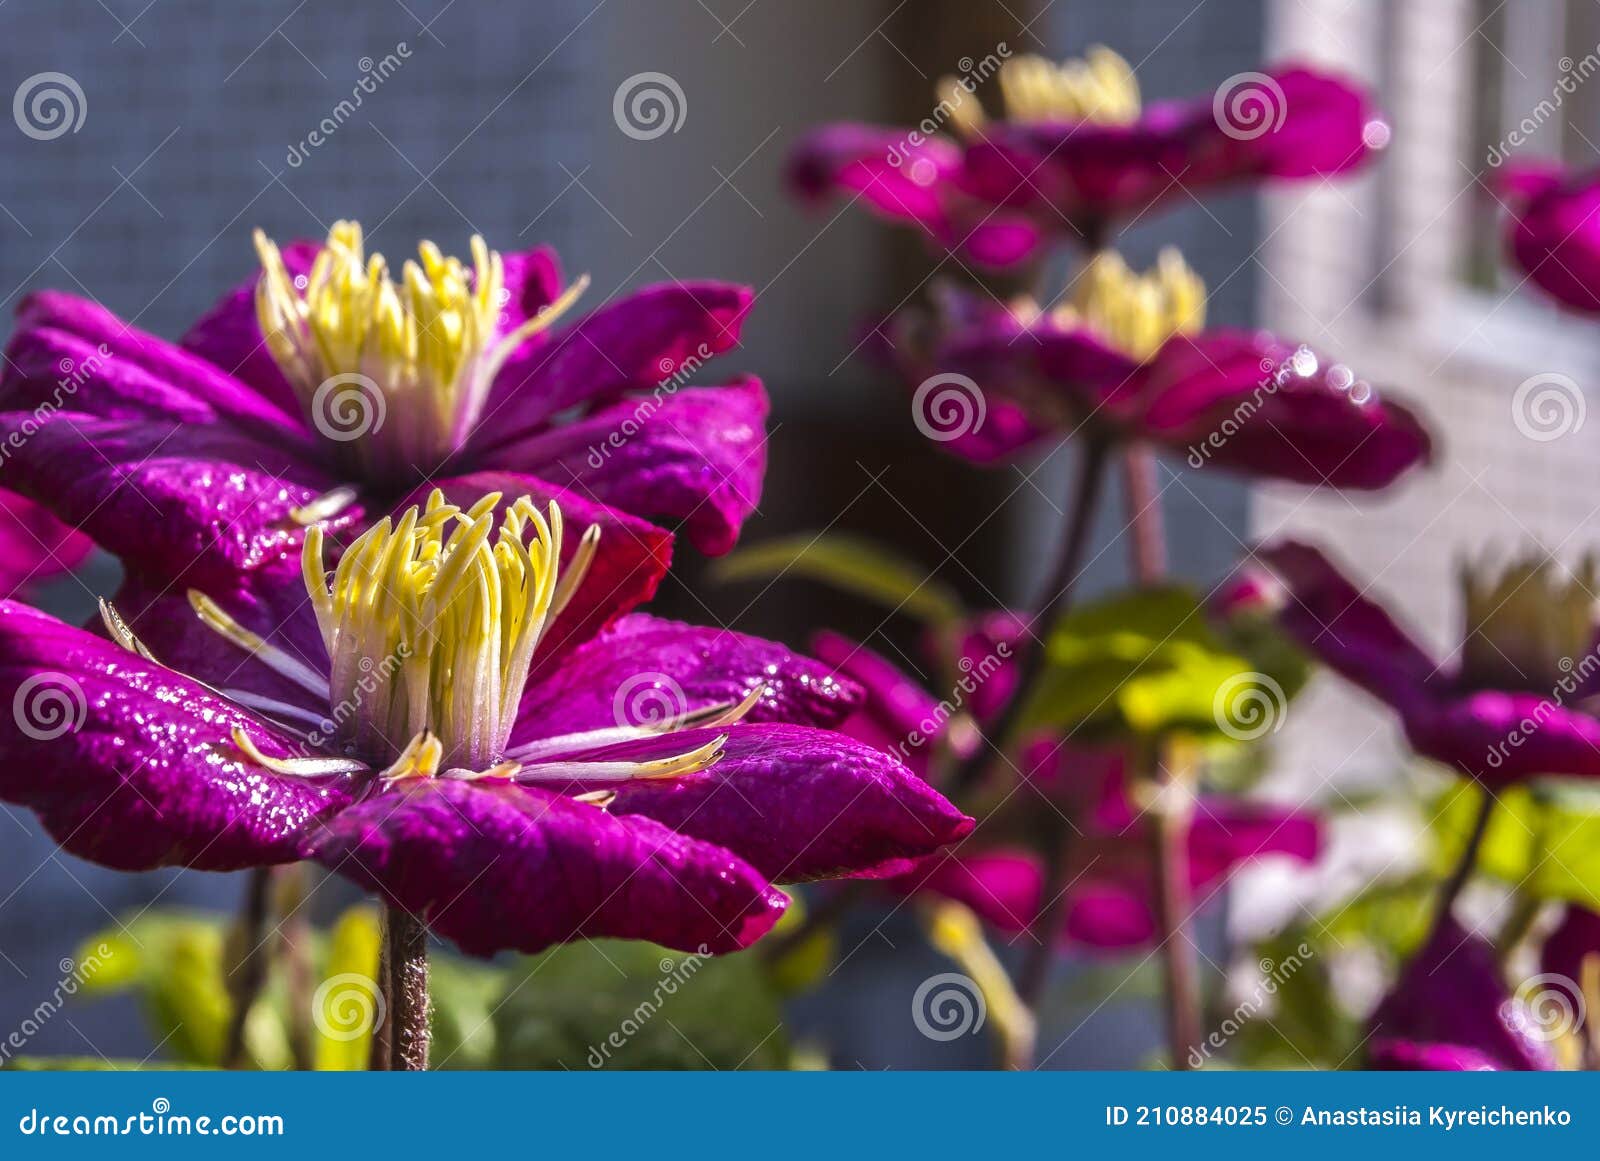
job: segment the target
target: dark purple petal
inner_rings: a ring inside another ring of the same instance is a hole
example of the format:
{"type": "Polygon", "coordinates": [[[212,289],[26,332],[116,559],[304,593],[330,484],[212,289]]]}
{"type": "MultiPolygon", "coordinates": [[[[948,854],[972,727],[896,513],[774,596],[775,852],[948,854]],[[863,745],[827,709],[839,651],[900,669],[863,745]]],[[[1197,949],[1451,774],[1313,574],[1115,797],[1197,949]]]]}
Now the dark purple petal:
{"type": "Polygon", "coordinates": [[[1269,81],[1150,108],[1132,125],[992,123],[967,151],[961,181],[971,195],[991,204],[1028,208],[1042,227],[1070,237],[1097,232],[1107,223],[1139,216],[1153,206],[1257,180],[1335,176],[1366,162],[1385,133],[1369,129],[1375,117],[1364,94],[1340,79],[1301,67],[1269,73],[1269,81]],[[1243,99],[1220,116],[1213,100],[1243,99]],[[1251,92],[1263,99],[1252,105],[1251,92]]]}
{"type": "Polygon", "coordinates": [[[709,555],[723,554],[733,547],[744,520],[758,505],[766,465],[765,422],[770,405],[759,380],[747,378],[726,387],[684,388],[639,398],[626,398],[576,421],[514,443],[503,443],[480,456],[483,464],[537,475],[598,501],[642,517],[681,521],[695,546],[709,555]]]}
{"type": "Polygon", "coordinates": [[[9,492],[0,491],[0,598],[16,596],[20,591],[76,567],[94,547],[91,541],[73,528],[55,519],[46,508],[9,492]]]}
{"type": "Polygon", "coordinates": [[[1564,175],[1542,167],[1534,170],[1520,169],[1505,180],[1513,211],[1507,227],[1507,243],[1513,261],[1538,286],[1564,304],[1588,313],[1600,313],[1600,175],[1592,171],[1564,175]]]}
{"type": "MultiPolygon", "coordinates": [[[[728,727],[724,757],[707,771],[668,780],[627,783],[610,808],[617,815],[642,814],[701,840],[728,846],[774,880],[794,881],[848,874],[871,875],[933,851],[970,833],[973,822],[891,756],[833,732],[792,725],[763,724],[728,727]]],[[[683,752],[711,740],[719,731],[700,729],[614,749],[615,756],[683,752]]]]}
{"type": "Polygon", "coordinates": [[[529,682],[536,682],[569,652],[596,636],[606,625],[651,598],[669,566],[673,537],[658,527],[536,477],[517,473],[484,471],[428,484],[400,505],[421,503],[430,489],[437,485],[451,502],[466,508],[489,491],[503,493],[502,507],[527,494],[543,509],[552,499],[559,504],[567,531],[562,554],[563,565],[569,563],[585,530],[592,524],[601,527],[601,538],[593,563],[567,608],[544,635],[529,682]]]}
{"type": "Polygon", "coordinates": [[[1373,1041],[1401,1041],[1424,1045],[1447,1045],[1473,1052],[1505,1069],[1548,1070],[1556,1067],[1549,1045],[1534,1035],[1532,1019],[1524,1004],[1506,993],[1493,947],[1482,938],[1463,931],[1455,922],[1446,920],[1411,961],[1394,988],[1373,1014],[1371,1024],[1373,1041]]]}
{"type": "Polygon", "coordinates": [[[1275,575],[1269,584],[1284,596],[1279,618],[1284,628],[1302,647],[1345,678],[1390,704],[1411,704],[1439,671],[1435,663],[1381,607],[1367,598],[1318,548],[1291,540],[1256,551],[1256,557],[1275,575]]]}
{"type": "Polygon", "coordinates": [[[349,784],[341,779],[310,780],[277,776],[242,760],[229,740],[232,728],[239,727],[270,757],[289,756],[292,744],[245,710],[216,697],[191,680],[23,605],[0,601],[0,701],[13,709],[18,727],[0,731],[0,798],[33,809],[51,835],[69,852],[114,868],[134,871],[169,865],[224,871],[303,858],[302,829],[313,820],[346,804],[349,784]]]}
{"type": "Polygon", "coordinates": [[[942,724],[935,716],[939,702],[919,683],[872,649],[831,632],[823,631],[812,636],[811,647],[818,658],[864,690],[864,701],[841,728],[843,732],[878,749],[909,748],[905,759],[915,769],[926,762],[923,748],[942,724]],[[912,743],[914,734],[921,742],[912,743]]]}
{"type": "MultiPolygon", "coordinates": [[[[302,413],[298,397],[266,347],[260,332],[255,305],[255,293],[260,274],[257,269],[221,299],[180,338],[180,345],[247,384],[286,413],[297,416],[302,413]]],[[[279,248],[290,277],[308,276],[322,243],[308,240],[298,240],[279,248]]]]}
{"type": "Polygon", "coordinates": [[[1550,696],[1526,692],[1477,691],[1417,700],[1400,705],[1408,742],[1418,752],[1495,788],[1542,776],[1600,778],[1600,720],[1580,710],[1555,704],[1550,696]]]}
{"type": "Polygon", "coordinates": [[[1023,932],[1037,914],[1045,876],[1037,858],[1020,852],[995,850],[972,852],[942,852],[920,861],[913,868],[883,883],[887,888],[910,895],[923,890],[960,902],[1003,933],[1023,932]]]}
{"type": "Polygon", "coordinates": [[[707,360],[738,345],[744,318],[754,297],[750,289],[721,282],[690,282],[649,287],[599,309],[549,339],[525,344],[504,366],[497,377],[473,446],[477,450],[497,449],[537,432],[558,414],[578,404],[605,404],[627,391],[651,390],[681,374],[686,379],[707,360]]]}
{"type": "Polygon", "coordinates": [[[1135,393],[1147,403],[1138,433],[1186,455],[1191,466],[1216,465],[1249,474],[1316,486],[1367,489],[1385,488],[1410,468],[1430,460],[1432,439],[1410,409],[1382,395],[1347,368],[1315,356],[1297,355],[1298,348],[1266,335],[1219,331],[1169,341],[1143,370],[1135,393]]]}
{"type": "Polygon", "coordinates": [[[735,855],[639,817],[621,817],[542,789],[432,781],[376,795],[328,820],[315,836],[315,857],[325,865],[413,913],[469,954],[487,956],[510,948],[530,953],[576,938],[641,938],[685,951],[729,952],[748,946],[770,930],[786,906],[787,898],[735,855]]]}
{"type": "Polygon", "coordinates": [[[733,632],[679,623],[644,614],[630,614],[566,656],[542,681],[530,683],[521,701],[512,747],[537,739],[622,725],[638,725],[721,704],[736,704],[760,684],[767,690],[744,720],[748,722],[782,722],[823,727],[833,726],[852,710],[862,695],[852,682],[835,679],[826,666],[795,653],[786,646],[733,632]]]}

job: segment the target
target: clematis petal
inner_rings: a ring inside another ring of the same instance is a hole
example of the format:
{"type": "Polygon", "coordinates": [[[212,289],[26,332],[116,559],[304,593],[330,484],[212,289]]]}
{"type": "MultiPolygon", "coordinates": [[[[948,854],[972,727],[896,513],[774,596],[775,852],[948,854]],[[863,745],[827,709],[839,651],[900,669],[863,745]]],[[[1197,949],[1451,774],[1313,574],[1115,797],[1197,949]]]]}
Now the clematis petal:
{"type": "Polygon", "coordinates": [[[1600,778],[1600,721],[1584,711],[1555,704],[1549,696],[1526,692],[1478,691],[1457,696],[1415,700],[1400,706],[1408,740],[1417,751],[1491,787],[1503,787],[1526,779],[1548,776],[1600,778]]]}
{"type": "Polygon", "coordinates": [[[1279,622],[1304,648],[1342,676],[1380,699],[1396,704],[1411,704],[1438,671],[1438,666],[1381,607],[1367,598],[1318,548],[1287,540],[1256,551],[1255,556],[1270,573],[1269,591],[1283,594],[1279,622]]]}
{"type": "Polygon", "coordinates": [[[1045,876],[1039,859],[1021,851],[995,850],[983,851],[946,851],[919,861],[915,866],[884,884],[890,888],[909,894],[923,890],[961,902],[998,930],[1009,933],[1023,932],[1038,912],[1045,876]]]}
{"type": "Polygon", "coordinates": [[[11,493],[0,491],[0,597],[9,597],[78,565],[92,549],[92,542],[75,529],[56,520],[45,507],[11,493]]]}
{"type": "Polygon", "coordinates": [[[682,521],[691,540],[702,552],[718,556],[732,548],[744,520],[758,505],[766,464],[765,420],[770,406],[759,379],[747,378],[725,387],[683,388],[615,402],[577,421],[516,442],[504,443],[482,454],[485,465],[534,474],[632,514],[682,521]]]}
{"type": "MultiPolygon", "coordinates": [[[[773,880],[794,881],[844,874],[871,876],[904,870],[906,860],[922,856],[969,834],[974,823],[892,756],[832,732],[787,724],[730,725],[722,759],[708,770],[671,780],[625,784],[610,809],[616,815],[642,814],[693,837],[733,849],[773,880]]],[[[609,757],[634,757],[683,750],[709,740],[716,730],[698,730],[605,751],[609,757]]]]}
{"type": "Polygon", "coordinates": [[[194,681],[19,603],[0,601],[0,698],[16,712],[17,728],[0,732],[0,798],[32,809],[64,850],[116,869],[137,870],[172,865],[219,871],[291,861],[304,856],[302,830],[310,821],[344,807],[351,797],[348,780],[282,778],[245,761],[228,739],[238,729],[265,755],[289,757],[293,745],[250,713],[209,693],[194,681]]]}
{"type": "MultiPolygon", "coordinates": [[[[254,272],[226,294],[182,336],[180,345],[246,384],[290,416],[302,413],[296,394],[263,341],[258,322],[255,301],[259,270],[254,272]]],[[[280,247],[281,256],[290,277],[308,277],[322,243],[301,239],[280,247]]]]}
{"type": "Polygon", "coordinates": [[[903,746],[907,764],[922,774],[926,765],[925,743],[939,731],[942,721],[937,717],[939,702],[918,682],[875,651],[835,633],[823,631],[812,636],[811,647],[816,656],[865,690],[865,700],[842,728],[845,733],[879,749],[888,750],[903,746]],[[913,736],[920,737],[923,744],[912,744],[913,736]]]}
{"type": "Polygon", "coordinates": [[[595,311],[551,338],[525,345],[508,360],[497,375],[474,446],[482,452],[522,440],[546,426],[553,417],[579,404],[606,404],[627,391],[650,390],[682,373],[686,378],[705,361],[736,346],[753,294],[746,288],[720,282],[692,282],[649,287],[595,311]]]}
{"type": "Polygon", "coordinates": [[[1532,1018],[1522,1001],[1506,993],[1493,947],[1487,941],[1447,919],[1417,953],[1371,1018],[1371,1035],[1376,1065],[1381,1054],[1387,1061],[1427,1059],[1436,1062],[1427,1066],[1440,1068],[1446,1059],[1472,1063],[1475,1068],[1489,1061],[1501,1069],[1550,1070],[1556,1066],[1549,1046],[1534,1035],[1532,1018]],[[1458,1051],[1447,1058],[1434,1046],[1447,1046],[1458,1051]],[[1402,1042],[1402,1046],[1379,1051],[1386,1042],[1402,1042]],[[1405,1048],[1405,1044],[1430,1048],[1405,1048]]]}
{"type": "Polygon", "coordinates": [[[435,933],[455,941],[466,953],[487,956],[509,948],[531,953],[575,938],[637,938],[684,950],[733,951],[750,945],[771,929],[786,905],[786,897],[741,859],[722,848],[676,833],[646,818],[627,817],[538,788],[428,780],[374,796],[328,820],[314,839],[315,857],[325,865],[424,919],[435,933]]]}
{"type": "Polygon", "coordinates": [[[1194,338],[1172,338],[1143,370],[1133,393],[1148,403],[1138,433],[1186,455],[1192,466],[1214,465],[1243,473],[1315,486],[1361,489],[1383,488],[1432,456],[1431,436],[1409,409],[1361,381],[1347,368],[1266,335],[1215,330],[1194,338]]]}
{"type": "Polygon", "coordinates": [[[540,739],[626,725],[652,724],[719,705],[735,705],[756,687],[763,693],[743,721],[782,722],[825,727],[837,724],[861,698],[853,683],[835,678],[825,666],[797,654],[784,645],[729,631],[690,625],[637,613],[625,616],[563,658],[560,666],[527,687],[520,705],[511,747],[540,739]]]}
{"type": "Polygon", "coordinates": [[[1506,240],[1511,259],[1535,284],[1562,303],[1586,313],[1600,313],[1600,179],[1593,171],[1568,173],[1544,164],[1523,164],[1503,175],[1499,182],[1511,207],[1506,240]]]}

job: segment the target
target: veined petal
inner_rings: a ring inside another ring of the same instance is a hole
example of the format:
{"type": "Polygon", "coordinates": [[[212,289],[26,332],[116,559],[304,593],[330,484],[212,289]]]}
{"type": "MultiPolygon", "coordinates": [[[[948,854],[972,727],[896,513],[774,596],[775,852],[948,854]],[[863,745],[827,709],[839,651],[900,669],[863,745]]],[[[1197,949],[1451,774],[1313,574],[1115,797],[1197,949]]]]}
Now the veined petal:
{"type": "Polygon", "coordinates": [[[725,387],[677,388],[620,400],[579,420],[515,442],[503,442],[482,454],[486,465],[532,473],[635,515],[682,521],[697,549],[714,556],[732,548],[744,520],[757,507],[766,466],[765,423],[770,404],[758,379],[747,378],[725,387]]]}
{"type": "Polygon", "coordinates": [[[315,840],[315,857],[323,864],[422,918],[434,932],[454,941],[469,954],[487,956],[509,948],[531,953],[576,938],[641,938],[682,950],[735,951],[752,943],[773,927],[787,899],[743,860],[721,848],[678,834],[645,818],[618,817],[603,808],[535,787],[434,780],[411,783],[371,798],[329,820],[315,840]]]}
{"type": "Polygon", "coordinates": [[[295,860],[305,854],[301,831],[312,820],[343,807],[351,799],[347,780],[310,780],[277,776],[246,760],[229,738],[238,729],[262,752],[276,758],[293,755],[292,743],[252,714],[213,695],[188,678],[21,604],[0,601],[0,698],[17,712],[17,728],[0,732],[0,798],[31,808],[54,838],[69,852],[117,869],[138,870],[170,865],[222,871],[295,860]]]}

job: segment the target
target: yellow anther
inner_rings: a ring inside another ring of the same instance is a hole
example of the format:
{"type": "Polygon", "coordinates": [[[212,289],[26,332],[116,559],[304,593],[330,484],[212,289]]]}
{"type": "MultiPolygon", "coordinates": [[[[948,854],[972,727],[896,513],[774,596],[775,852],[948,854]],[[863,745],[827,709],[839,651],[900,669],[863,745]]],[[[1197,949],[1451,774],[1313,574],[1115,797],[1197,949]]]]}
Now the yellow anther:
{"type": "Polygon", "coordinates": [[[404,263],[397,284],[381,255],[366,256],[359,223],[336,221],[308,276],[298,285],[288,272],[277,246],[258,229],[253,237],[263,271],[256,290],[257,317],[266,345],[295,389],[309,420],[366,474],[386,480],[408,479],[417,469],[430,470],[463,444],[480,418],[493,378],[516,347],[555,322],[574,303],[588,282],[582,278],[536,316],[505,334],[500,322],[506,295],[503,258],[476,235],[471,241],[472,271],[428,241],[419,245],[419,260],[404,263]]]}
{"type": "Polygon", "coordinates": [[[1520,688],[1571,696],[1592,667],[1589,661],[1600,624],[1600,569],[1594,556],[1586,556],[1573,571],[1540,553],[1512,563],[1500,570],[1464,567],[1459,571],[1465,619],[1461,665],[1468,682],[1487,687],[1520,688]]]}
{"type": "Polygon", "coordinates": [[[1204,283],[1185,263],[1176,249],[1164,248],[1153,271],[1140,275],[1133,272],[1116,252],[1105,252],[1092,259],[1078,275],[1064,304],[1052,311],[1052,317],[1059,325],[1088,327],[1107,343],[1136,359],[1149,359],[1173,335],[1197,333],[1204,326],[1206,297],[1204,283]]]}
{"type": "Polygon", "coordinates": [[[525,496],[508,505],[495,528],[499,494],[489,494],[463,512],[435,490],[423,507],[408,508],[397,520],[383,519],[346,549],[330,581],[323,563],[321,531],[309,529],[302,558],[303,573],[332,664],[331,699],[354,708],[338,719],[354,752],[377,759],[399,739],[426,733],[438,736],[444,766],[484,771],[502,760],[535,649],[554,616],[563,533],[560,509],[553,501],[545,513],[525,496]]]}
{"type": "MultiPolygon", "coordinates": [[[[1132,69],[1120,55],[1102,46],[1094,46],[1082,60],[1069,60],[1059,64],[1033,54],[1010,58],[1000,65],[998,77],[1005,119],[1016,123],[1087,122],[1106,124],[1128,124],[1137,120],[1141,111],[1139,87],[1132,69]]],[[[936,86],[942,110],[957,131],[970,135],[980,135],[988,121],[980,102],[954,77],[945,77],[936,86]]]]}

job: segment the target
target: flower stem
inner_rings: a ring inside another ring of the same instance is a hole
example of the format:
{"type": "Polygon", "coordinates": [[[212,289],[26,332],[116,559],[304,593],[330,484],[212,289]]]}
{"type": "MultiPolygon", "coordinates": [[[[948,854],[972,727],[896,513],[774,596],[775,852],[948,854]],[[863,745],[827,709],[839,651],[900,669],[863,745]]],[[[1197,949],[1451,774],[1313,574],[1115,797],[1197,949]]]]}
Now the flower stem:
{"type": "Polygon", "coordinates": [[[1158,466],[1153,452],[1147,445],[1135,444],[1127,448],[1123,458],[1123,479],[1132,545],[1131,555],[1136,579],[1145,586],[1158,583],[1166,576],[1167,566],[1164,521],[1160,499],[1158,466]]]}
{"type": "Polygon", "coordinates": [[[422,922],[400,907],[391,904],[386,909],[385,931],[387,972],[389,986],[388,1011],[391,1022],[390,1041],[390,1067],[394,1070],[426,1070],[428,1066],[429,1038],[429,995],[426,927],[422,922]]]}
{"type": "Polygon", "coordinates": [[[1450,918],[1456,900],[1474,870],[1497,799],[1494,793],[1485,788],[1468,838],[1450,876],[1441,887],[1429,935],[1429,943],[1438,935],[1450,918]]]}
{"type": "Polygon", "coordinates": [[[1186,767],[1187,756],[1180,747],[1170,747],[1168,764],[1156,759],[1152,787],[1156,799],[1150,810],[1149,842],[1155,885],[1156,916],[1165,981],[1166,1019],[1171,1065],[1174,1070],[1188,1070],[1200,1040],[1201,1004],[1197,952],[1188,928],[1193,907],[1188,847],[1191,782],[1186,768],[1174,769],[1170,766],[1186,767]]]}
{"type": "MultiPolygon", "coordinates": [[[[1037,611],[1029,620],[1029,629],[1047,637],[1052,624],[1069,608],[1071,594],[1082,568],[1105,473],[1104,468],[1111,448],[1105,441],[1092,437],[1085,443],[1079,465],[1067,527],[1059,544],[1054,565],[1035,606],[1037,611]]],[[[978,781],[992,754],[997,754],[1022,711],[1044,665],[1046,650],[1041,642],[1024,645],[1016,686],[1003,709],[983,734],[983,742],[957,771],[953,786],[956,791],[968,789],[978,781]]]]}
{"type": "Polygon", "coordinates": [[[1016,993],[1030,1011],[1037,1015],[1040,998],[1048,978],[1066,901],[1070,860],[1068,856],[1068,828],[1052,815],[1055,825],[1048,827],[1052,833],[1044,846],[1045,870],[1039,909],[1028,929],[1031,939],[1017,976],[1016,993]]]}
{"type": "Polygon", "coordinates": [[[224,984],[232,1005],[225,1037],[223,1064],[227,1069],[244,1068],[247,1056],[245,1035],[249,1014],[264,985],[267,972],[266,937],[265,931],[269,907],[271,872],[269,867],[257,867],[248,872],[243,906],[232,935],[237,951],[237,958],[224,984]]]}

